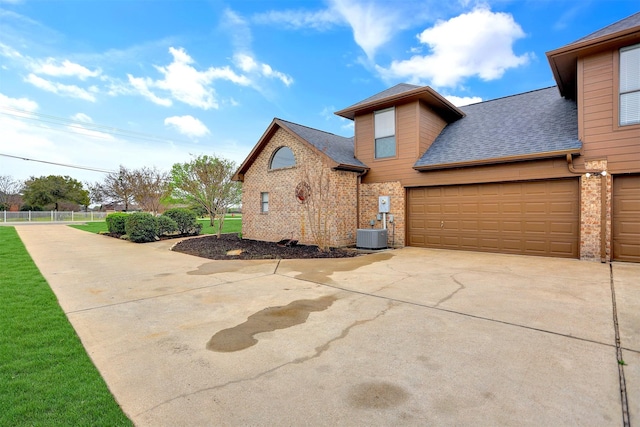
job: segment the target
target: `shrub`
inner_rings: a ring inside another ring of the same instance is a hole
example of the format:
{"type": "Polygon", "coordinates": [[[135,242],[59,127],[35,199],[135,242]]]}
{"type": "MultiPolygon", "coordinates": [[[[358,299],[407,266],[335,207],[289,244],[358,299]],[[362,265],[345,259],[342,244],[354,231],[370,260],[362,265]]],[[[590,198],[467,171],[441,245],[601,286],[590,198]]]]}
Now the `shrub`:
{"type": "Polygon", "coordinates": [[[164,212],[162,216],[166,216],[170,218],[176,222],[178,229],[181,234],[199,234],[202,228],[202,224],[197,221],[195,212],[189,209],[183,208],[174,208],[168,210],[164,212]]]}
{"type": "Polygon", "coordinates": [[[126,233],[131,241],[138,243],[150,242],[155,240],[158,230],[157,220],[151,213],[137,212],[128,215],[125,224],[126,233]]]}
{"type": "Polygon", "coordinates": [[[163,215],[157,218],[158,234],[161,235],[167,235],[177,231],[178,227],[177,223],[172,218],[163,215]]]}
{"type": "Polygon", "coordinates": [[[129,215],[125,213],[112,213],[106,216],[106,221],[109,233],[112,233],[122,235],[126,233],[125,226],[125,221],[129,215]]]}

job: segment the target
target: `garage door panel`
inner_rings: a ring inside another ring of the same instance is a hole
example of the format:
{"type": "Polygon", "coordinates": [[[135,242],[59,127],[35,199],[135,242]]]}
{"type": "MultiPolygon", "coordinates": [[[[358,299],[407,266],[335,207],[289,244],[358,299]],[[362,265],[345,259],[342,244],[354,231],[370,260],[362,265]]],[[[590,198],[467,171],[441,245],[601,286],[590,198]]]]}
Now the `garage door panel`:
{"type": "Polygon", "coordinates": [[[548,223],[543,221],[530,221],[526,223],[527,234],[547,234],[549,229],[550,228],[548,223]]]}
{"type": "Polygon", "coordinates": [[[568,236],[577,235],[578,231],[577,223],[567,222],[554,221],[549,223],[549,232],[555,235],[563,235],[568,236]]]}
{"type": "Polygon", "coordinates": [[[499,231],[499,222],[495,220],[480,220],[479,222],[478,220],[478,225],[479,229],[489,233],[495,233],[499,231]]]}
{"type": "Polygon", "coordinates": [[[509,215],[510,214],[515,214],[519,215],[522,214],[522,203],[516,202],[518,203],[510,202],[505,202],[501,204],[502,210],[501,208],[501,213],[509,215]]]}
{"type": "Polygon", "coordinates": [[[544,202],[526,202],[524,205],[524,209],[527,214],[534,215],[538,214],[539,215],[544,215],[547,211],[547,204],[544,202]]]}
{"type": "Polygon", "coordinates": [[[612,259],[620,261],[640,262],[640,174],[635,174],[631,175],[617,175],[613,177],[613,196],[612,246],[613,252],[612,259]]]}
{"type": "MultiPolygon", "coordinates": [[[[417,246],[554,256],[578,257],[579,210],[578,179],[528,182],[484,184],[436,187],[422,192],[427,195],[425,213],[427,230],[424,239],[425,243],[417,246]]],[[[414,215],[413,204],[420,203],[411,189],[407,192],[410,216],[414,215]]],[[[416,240],[411,237],[420,231],[410,227],[408,232],[411,245],[416,240]]]]}
{"type": "Polygon", "coordinates": [[[572,214],[577,213],[577,205],[568,200],[566,201],[555,201],[549,202],[549,211],[558,214],[572,214]]]}

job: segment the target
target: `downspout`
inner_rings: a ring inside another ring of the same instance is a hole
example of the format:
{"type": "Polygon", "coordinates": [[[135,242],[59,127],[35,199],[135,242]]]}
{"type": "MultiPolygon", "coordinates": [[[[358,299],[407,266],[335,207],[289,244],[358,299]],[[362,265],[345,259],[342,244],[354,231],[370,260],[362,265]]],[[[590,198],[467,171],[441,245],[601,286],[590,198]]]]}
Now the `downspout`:
{"type": "Polygon", "coordinates": [[[606,225],[607,197],[607,178],[606,174],[601,176],[601,262],[604,263],[606,262],[606,233],[607,229],[606,225]]]}
{"type": "Polygon", "coordinates": [[[361,179],[368,171],[368,169],[365,169],[357,175],[356,192],[356,229],[360,229],[360,200],[359,196],[360,192],[361,179]]]}
{"type": "MultiPolygon", "coordinates": [[[[601,178],[601,240],[600,244],[601,260],[602,264],[606,262],[606,210],[607,206],[606,185],[606,171],[600,172],[601,178]]],[[[573,159],[572,154],[567,154],[566,157],[569,171],[574,174],[582,175],[590,172],[585,169],[580,171],[576,169],[573,163],[573,159]]]]}

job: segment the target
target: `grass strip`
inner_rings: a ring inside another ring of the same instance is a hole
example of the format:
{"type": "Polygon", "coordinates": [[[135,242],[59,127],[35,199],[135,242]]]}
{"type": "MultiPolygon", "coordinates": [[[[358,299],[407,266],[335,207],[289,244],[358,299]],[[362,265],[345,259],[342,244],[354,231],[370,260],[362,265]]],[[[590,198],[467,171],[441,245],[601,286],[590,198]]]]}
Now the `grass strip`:
{"type": "Polygon", "coordinates": [[[59,426],[63,425],[86,426],[132,426],[131,422],[123,413],[87,354],[73,328],[57,302],[56,297],[32,260],[14,228],[10,227],[0,227],[0,301],[2,305],[0,312],[0,404],[0,426],[59,426]]]}

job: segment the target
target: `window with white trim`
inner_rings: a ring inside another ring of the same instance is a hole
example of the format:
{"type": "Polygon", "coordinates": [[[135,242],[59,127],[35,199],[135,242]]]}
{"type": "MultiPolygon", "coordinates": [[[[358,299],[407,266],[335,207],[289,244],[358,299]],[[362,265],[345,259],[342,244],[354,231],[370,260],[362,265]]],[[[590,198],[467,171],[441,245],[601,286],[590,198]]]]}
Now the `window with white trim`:
{"type": "Polygon", "coordinates": [[[375,158],[383,158],[394,157],[396,153],[395,124],[395,108],[391,108],[374,112],[374,123],[375,145],[375,158]]]}
{"type": "Polygon", "coordinates": [[[267,213],[269,210],[269,193],[267,192],[262,192],[261,195],[261,212],[263,213],[267,213]]]}
{"type": "Polygon", "coordinates": [[[640,124],[640,44],[638,44],[620,49],[620,67],[619,108],[619,122],[620,126],[636,124],[640,124]]]}

